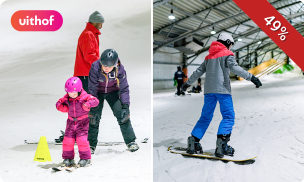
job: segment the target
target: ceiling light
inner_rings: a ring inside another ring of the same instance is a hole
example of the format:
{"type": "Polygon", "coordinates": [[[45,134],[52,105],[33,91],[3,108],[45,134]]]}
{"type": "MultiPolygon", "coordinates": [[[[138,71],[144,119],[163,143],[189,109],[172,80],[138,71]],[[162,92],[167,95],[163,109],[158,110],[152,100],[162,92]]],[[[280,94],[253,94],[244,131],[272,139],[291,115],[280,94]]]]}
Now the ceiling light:
{"type": "Polygon", "coordinates": [[[240,37],[239,36],[238,41],[242,41],[242,38],[240,37]]]}
{"type": "Polygon", "coordinates": [[[173,15],[173,10],[171,8],[171,14],[167,17],[171,20],[174,20],[175,18],[174,13],[173,15]]]}
{"type": "Polygon", "coordinates": [[[214,31],[214,26],[211,32],[209,32],[213,35],[216,34],[216,31],[214,31]]]}
{"type": "Polygon", "coordinates": [[[259,41],[258,40],[257,44],[261,44],[263,42],[259,41]]]}

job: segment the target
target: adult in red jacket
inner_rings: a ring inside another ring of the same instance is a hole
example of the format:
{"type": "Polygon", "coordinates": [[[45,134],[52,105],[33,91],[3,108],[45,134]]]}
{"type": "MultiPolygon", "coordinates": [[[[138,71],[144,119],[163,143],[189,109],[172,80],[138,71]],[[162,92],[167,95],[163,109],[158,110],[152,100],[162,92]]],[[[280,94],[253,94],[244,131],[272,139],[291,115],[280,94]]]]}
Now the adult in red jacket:
{"type": "Polygon", "coordinates": [[[91,66],[92,63],[99,59],[99,38],[98,36],[102,33],[98,30],[102,28],[102,24],[104,23],[104,19],[102,15],[97,11],[95,11],[95,12],[91,14],[89,18],[89,22],[87,23],[86,27],[79,37],[78,41],[74,71],[74,76],[76,76],[80,78],[83,84],[83,89],[87,92],[89,93],[88,88],[88,77],[91,66]]]}

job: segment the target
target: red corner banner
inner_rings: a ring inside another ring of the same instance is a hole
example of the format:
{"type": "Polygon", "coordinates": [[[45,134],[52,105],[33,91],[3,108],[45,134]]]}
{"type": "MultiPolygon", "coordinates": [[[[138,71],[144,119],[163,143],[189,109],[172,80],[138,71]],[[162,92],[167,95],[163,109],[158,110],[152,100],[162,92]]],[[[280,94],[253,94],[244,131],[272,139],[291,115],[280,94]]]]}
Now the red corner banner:
{"type": "Polygon", "coordinates": [[[275,44],[277,44],[303,71],[304,69],[303,49],[304,43],[304,39],[302,35],[279,13],[267,0],[233,0],[261,29],[273,40],[275,44]]]}

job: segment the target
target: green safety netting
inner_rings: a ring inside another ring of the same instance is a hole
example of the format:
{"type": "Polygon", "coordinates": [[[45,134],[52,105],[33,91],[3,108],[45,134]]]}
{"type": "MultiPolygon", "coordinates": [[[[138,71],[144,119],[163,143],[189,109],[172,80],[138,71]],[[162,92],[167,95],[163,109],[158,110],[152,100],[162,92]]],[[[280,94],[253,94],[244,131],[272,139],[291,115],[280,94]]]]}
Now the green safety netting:
{"type": "Polygon", "coordinates": [[[293,69],[295,68],[291,65],[286,63],[287,64],[284,64],[281,68],[274,72],[274,74],[281,74],[287,71],[295,70],[293,69]]]}

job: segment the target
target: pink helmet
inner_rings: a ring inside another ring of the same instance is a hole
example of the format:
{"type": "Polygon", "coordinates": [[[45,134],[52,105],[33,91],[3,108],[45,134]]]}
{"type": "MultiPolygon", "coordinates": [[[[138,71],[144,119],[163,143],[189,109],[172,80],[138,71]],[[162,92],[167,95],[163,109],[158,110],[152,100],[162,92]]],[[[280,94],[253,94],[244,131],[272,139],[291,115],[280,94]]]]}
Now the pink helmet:
{"type": "Polygon", "coordinates": [[[77,77],[72,77],[68,79],[65,84],[65,91],[68,92],[72,93],[75,92],[80,92],[82,89],[82,84],[81,80],[77,77]]]}

